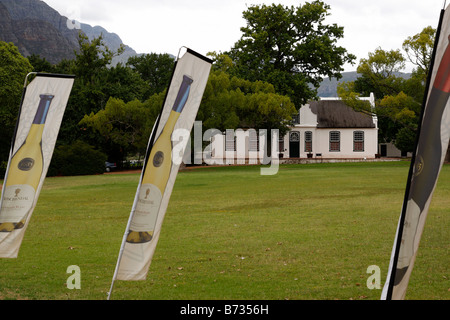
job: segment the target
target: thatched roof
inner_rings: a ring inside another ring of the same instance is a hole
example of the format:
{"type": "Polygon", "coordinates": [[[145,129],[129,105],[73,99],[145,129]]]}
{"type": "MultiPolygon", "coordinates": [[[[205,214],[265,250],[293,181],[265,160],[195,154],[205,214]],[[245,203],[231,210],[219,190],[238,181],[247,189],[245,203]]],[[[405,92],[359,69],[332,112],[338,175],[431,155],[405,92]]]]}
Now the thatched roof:
{"type": "Polygon", "coordinates": [[[372,116],[359,112],[355,111],[340,100],[321,100],[319,101],[313,101],[309,102],[310,108],[313,113],[317,115],[318,128],[375,128],[375,125],[372,116]]]}

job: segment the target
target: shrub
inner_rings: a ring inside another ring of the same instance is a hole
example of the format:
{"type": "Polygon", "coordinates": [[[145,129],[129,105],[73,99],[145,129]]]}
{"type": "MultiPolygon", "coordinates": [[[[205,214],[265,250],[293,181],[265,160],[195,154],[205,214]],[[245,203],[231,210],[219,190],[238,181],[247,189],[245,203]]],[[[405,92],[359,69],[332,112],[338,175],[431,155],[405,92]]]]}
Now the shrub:
{"type": "Polygon", "coordinates": [[[102,174],[105,170],[105,163],[107,156],[100,151],[94,149],[94,147],[82,141],[77,141],[70,145],[63,145],[55,148],[51,163],[48,171],[47,176],[66,176],[81,175],[102,174]]]}

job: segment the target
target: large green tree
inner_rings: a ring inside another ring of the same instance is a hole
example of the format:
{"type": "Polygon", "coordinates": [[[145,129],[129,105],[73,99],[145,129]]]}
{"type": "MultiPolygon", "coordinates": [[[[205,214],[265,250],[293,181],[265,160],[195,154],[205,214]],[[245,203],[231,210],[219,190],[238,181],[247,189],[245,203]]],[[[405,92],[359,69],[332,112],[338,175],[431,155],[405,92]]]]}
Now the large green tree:
{"type": "Polygon", "coordinates": [[[235,64],[235,72],[241,77],[253,81],[261,80],[273,84],[278,93],[289,96],[298,109],[303,104],[317,95],[316,89],[320,84],[324,76],[340,78],[344,63],[352,63],[356,57],[342,47],[337,45],[337,41],[343,37],[344,29],[336,24],[326,24],[325,19],[330,13],[330,6],[319,0],[297,6],[286,7],[279,4],[250,6],[243,14],[247,26],[240,28],[243,34],[228,54],[235,64]]]}
{"type": "Polygon", "coordinates": [[[159,93],[166,89],[169,83],[175,62],[174,58],[168,54],[163,54],[149,53],[151,54],[146,54],[129,58],[127,64],[135,70],[146,83],[146,89],[143,96],[144,100],[148,98],[155,93],[159,93]]]}
{"type": "Polygon", "coordinates": [[[267,129],[267,130],[276,129],[280,130],[280,135],[284,135],[291,123],[291,117],[296,111],[295,107],[288,96],[284,96],[276,93],[274,86],[269,83],[261,81],[251,81],[236,77],[219,70],[213,70],[210,74],[198,113],[197,120],[203,121],[203,130],[214,128],[220,130],[242,128],[267,129]]]}
{"type": "Polygon", "coordinates": [[[82,127],[91,129],[97,134],[101,135],[104,141],[102,145],[104,152],[110,155],[110,159],[120,163],[129,154],[144,154],[153,125],[161,108],[164,97],[164,92],[153,96],[145,102],[141,102],[136,100],[125,102],[123,100],[111,97],[108,101],[104,109],[100,110],[96,113],[93,112],[83,118],[80,123],[82,127]]]}

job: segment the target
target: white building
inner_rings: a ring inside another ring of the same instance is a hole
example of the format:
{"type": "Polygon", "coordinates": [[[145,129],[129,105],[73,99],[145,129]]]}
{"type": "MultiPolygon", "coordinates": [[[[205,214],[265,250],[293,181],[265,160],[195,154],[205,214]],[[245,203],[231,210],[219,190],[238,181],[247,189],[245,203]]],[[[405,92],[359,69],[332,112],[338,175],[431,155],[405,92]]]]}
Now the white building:
{"type": "MultiPolygon", "coordinates": [[[[294,124],[290,131],[284,138],[280,146],[280,151],[283,158],[306,158],[310,157],[315,158],[319,157],[324,158],[356,159],[358,158],[365,159],[375,158],[378,151],[378,132],[377,119],[375,115],[369,115],[354,111],[338,98],[323,98],[318,101],[312,101],[300,108],[299,112],[298,119],[294,119],[294,124]]],[[[374,105],[374,97],[373,96],[359,99],[368,100],[373,107],[374,105]]]]}
{"type": "MultiPolygon", "coordinates": [[[[300,108],[299,113],[295,115],[291,130],[283,137],[279,138],[279,159],[296,159],[309,158],[332,159],[374,159],[378,153],[378,132],[377,119],[375,115],[369,115],[354,111],[338,98],[323,98],[318,101],[312,101],[300,108]]],[[[216,160],[219,164],[223,159],[223,163],[258,163],[263,162],[263,154],[259,150],[265,150],[264,139],[259,139],[260,132],[252,129],[246,130],[227,130],[225,134],[213,136],[211,147],[211,160],[216,160]]],[[[374,98],[372,94],[369,98],[359,98],[368,101],[374,107],[374,98]]],[[[270,138],[270,131],[266,135],[270,138]]]]}

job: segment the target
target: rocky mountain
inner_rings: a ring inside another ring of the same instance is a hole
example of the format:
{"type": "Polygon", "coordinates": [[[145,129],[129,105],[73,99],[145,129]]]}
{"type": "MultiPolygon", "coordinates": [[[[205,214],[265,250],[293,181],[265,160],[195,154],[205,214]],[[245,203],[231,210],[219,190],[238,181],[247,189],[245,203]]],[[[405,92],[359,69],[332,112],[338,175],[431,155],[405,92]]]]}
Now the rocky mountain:
{"type": "MultiPolygon", "coordinates": [[[[51,63],[57,63],[63,59],[71,59],[75,57],[74,51],[78,49],[78,34],[80,31],[86,34],[90,40],[103,34],[104,42],[110,49],[114,51],[118,49],[122,41],[118,35],[110,32],[99,26],[92,26],[83,23],[79,24],[81,29],[76,28],[67,17],[63,16],[44,2],[39,0],[0,0],[0,41],[13,42],[24,56],[35,54],[47,59],[51,63]]],[[[118,62],[126,62],[129,57],[138,54],[131,48],[126,46],[123,54],[113,60],[113,66],[118,62]]]]}
{"type": "Polygon", "coordinates": [[[24,56],[28,56],[34,53],[46,58],[50,63],[56,63],[65,58],[70,59],[74,57],[74,51],[78,46],[77,42],[78,32],[72,29],[68,29],[66,25],[67,18],[63,17],[57,12],[41,1],[33,0],[23,0],[19,1],[11,0],[0,0],[0,40],[8,42],[13,42],[24,56]]]}
{"type": "MultiPolygon", "coordinates": [[[[101,35],[103,36],[103,40],[108,48],[116,52],[123,43],[119,36],[115,33],[111,33],[107,31],[107,30],[100,26],[96,26],[92,27],[93,26],[87,24],[81,23],[81,29],[88,37],[91,40],[100,36],[101,35]]],[[[129,58],[138,54],[135,50],[128,46],[124,45],[125,51],[119,56],[114,57],[112,61],[112,65],[115,65],[120,62],[125,64],[129,58]]]]}

